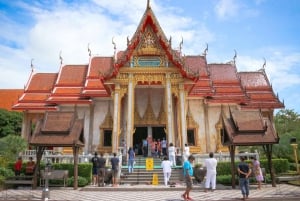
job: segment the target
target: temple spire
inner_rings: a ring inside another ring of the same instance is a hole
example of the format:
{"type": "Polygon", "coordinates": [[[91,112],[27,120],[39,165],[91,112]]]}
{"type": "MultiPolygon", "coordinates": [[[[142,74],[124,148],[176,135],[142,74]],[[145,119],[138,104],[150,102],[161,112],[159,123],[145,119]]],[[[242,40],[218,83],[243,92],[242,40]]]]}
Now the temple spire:
{"type": "Polygon", "coordinates": [[[147,9],[150,8],[150,0],[147,0],[147,9]]]}

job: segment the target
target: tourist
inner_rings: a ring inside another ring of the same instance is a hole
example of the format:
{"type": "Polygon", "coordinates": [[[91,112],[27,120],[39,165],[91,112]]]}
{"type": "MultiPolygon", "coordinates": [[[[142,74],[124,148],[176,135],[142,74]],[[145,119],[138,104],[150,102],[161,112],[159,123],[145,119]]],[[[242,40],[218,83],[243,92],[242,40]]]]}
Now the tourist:
{"type": "Polygon", "coordinates": [[[32,157],[29,157],[29,161],[26,163],[25,174],[25,175],[30,176],[32,176],[34,174],[35,166],[35,162],[34,162],[32,157]]]}
{"type": "Polygon", "coordinates": [[[157,144],[158,156],[160,159],[162,151],[161,145],[161,142],[159,138],[157,141],[157,144]]]}
{"type": "Polygon", "coordinates": [[[169,159],[171,162],[173,167],[177,166],[176,165],[176,149],[172,142],[169,144],[168,150],[169,158],[169,159]]]}
{"type": "Polygon", "coordinates": [[[19,156],[16,162],[15,161],[14,168],[15,176],[20,176],[22,167],[22,158],[20,157],[19,156]]]}
{"type": "Polygon", "coordinates": [[[216,171],[218,161],[214,158],[214,156],[213,152],[210,152],[209,154],[209,158],[205,159],[204,162],[204,167],[206,167],[206,175],[205,188],[205,192],[207,192],[211,185],[211,189],[213,192],[216,188],[216,181],[217,169],[216,171]]]}
{"type": "Polygon", "coordinates": [[[165,186],[167,186],[168,185],[171,174],[172,168],[172,163],[169,161],[167,156],[164,156],[163,160],[161,164],[162,170],[163,168],[164,182],[165,186]]]}
{"type": "Polygon", "coordinates": [[[113,157],[111,158],[112,172],[112,186],[115,187],[117,186],[117,179],[119,171],[119,160],[120,162],[119,158],[118,158],[116,153],[113,153],[113,157]]]}
{"type": "Polygon", "coordinates": [[[184,193],[181,197],[186,201],[190,201],[193,200],[189,195],[192,188],[193,183],[192,179],[193,175],[193,167],[192,165],[195,159],[193,155],[190,155],[187,161],[184,161],[183,168],[183,173],[186,184],[186,188],[184,193]]]}
{"type": "Polygon", "coordinates": [[[156,157],[157,153],[157,143],[156,139],[153,139],[152,143],[151,141],[151,153],[153,157],[156,157]]]}
{"type": "Polygon", "coordinates": [[[143,156],[146,157],[147,157],[148,153],[148,143],[147,139],[143,139],[142,142],[142,148],[143,156]]]}
{"type": "Polygon", "coordinates": [[[262,181],[264,180],[264,179],[261,167],[260,168],[260,163],[257,159],[256,157],[251,157],[252,160],[253,170],[256,180],[258,183],[258,188],[256,189],[260,190],[261,188],[262,181]]]}
{"type": "Polygon", "coordinates": [[[167,156],[167,142],[164,137],[161,142],[162,154],[163,156],[167,156]]]}
{"type": "Polygon", "coordinates": [[[100,153],[99,164],[98,180],[98,186],[102,186],[102,187],[104,186],[105,178],[105,173],[106,169],[105,171],[106,159],[103,157],[103,153],[100,153]],[[101,185],[100,183],[101,181],[101,185]]]}
{"type": "Polygon", "coordinates": [[[95,152],[94,155],[91,160],[92,164],[92,170],[93,178],[92,185],[96,186],[97,184],[98,186],[98,178],[99,164],[99,160],[97,152],[95,152]]]}
{"type": "Polygon", "coordinates": [[[133,150],[131,146],[128,151],[128,160],[127,158],[128,162],[128,172],[131,173],[132,173],[134,168],[135,154],[134,150],[133,150]]]}
{"type": "Polygon", "coordinates": [[[183,157],[184,161],[188,160],[188,158],[190,154],[190,149],[188,145],[189,144],[185,144],[184,148],[183,152],[184,151],[183,157]]]}
{"type": "Polygon", "coordinates": [[[240,157],[241,162],[239,163],[238,167],[239,179],[239,183],[242,195],[242,200],[246,200],[249,196],[249,177],[251,173],[251,170],[248,164],[244,162],[245,160],[244,156],[240,157]]]}

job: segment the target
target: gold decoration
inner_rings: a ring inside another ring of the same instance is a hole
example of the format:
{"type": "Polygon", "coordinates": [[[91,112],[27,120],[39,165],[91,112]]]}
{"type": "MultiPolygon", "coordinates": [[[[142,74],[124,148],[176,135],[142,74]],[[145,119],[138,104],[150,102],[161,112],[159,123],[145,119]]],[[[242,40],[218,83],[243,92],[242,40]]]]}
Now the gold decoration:
{"type": "Polygon", "coordinates": [[[222,143],[222,135],[221,130],[223,129],[222,118],[222,111],[219,118],[219,120],[216,124],[215,126],[216,130],[216,148],[217,152],[228,152],[228,148],[227,146],[223,146],[222,143]]]}
{"type": "Polygon", "coordinates": [[[159,45],[158,40],[156,35],[153,31],[152,27],[149,25],[148,25],[145,30],[144,34],[141,37],[141,41],[138,47],[135,51],[134,54],[139,55],[160,55],[163,53],[162,49],[159,45]]]}

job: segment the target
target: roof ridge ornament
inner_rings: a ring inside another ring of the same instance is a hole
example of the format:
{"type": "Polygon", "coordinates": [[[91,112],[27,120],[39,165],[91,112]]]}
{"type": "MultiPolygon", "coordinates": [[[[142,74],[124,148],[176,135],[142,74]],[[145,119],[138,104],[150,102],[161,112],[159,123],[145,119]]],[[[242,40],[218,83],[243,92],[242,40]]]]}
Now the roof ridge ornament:
{"type": "Polygon", "coordinates": [[[180,56],[181,56],[183,43],[183,36],[182,39],[179,45],[180,56]]]}
{"type": "Polygon", "coordinates": [[[203,53],[203,55],[205,58],[208,52],[208,44],[206,42],[206,47],[203,53]]]}
{"type": "Polygon", "coordinates": [[[261,68],[257,71],[264,72],[265,72],[266,63],[266,59],[264,58],[263,57],[264,61],[264,64],[263,62],[262,68],[261,68]]]}
{"type": "Polygon", "coordinates": [[[89,57],[91,57],[91,53],[90,44],[89,42],[87,47],[88,49],[89,57]]]}
{"type": "Polygon", "coordinates": [[[234,50],[235,54],[233,58],[233,64],[235,65],[236,64],[237,52],[234,48],[234,50]]]}
{"type": "Polygon", "coordinates": [[[114,47],[113,46],[114,50],[114,59],[116,63],[117,57],[116,51],[117,47],[116,49],[116,43],[114,41],[114,37],[112,37],[112,43],[114,47]]]}
{"type": "Polygon", "coordinates": [[[61,66],[63,62],[62,54],[62,51],[60,51],[59,56],[61,66]]]}
{"type": "Polygon", "coordinates": [[[31,62],[31,66],[30,64],[31,68],[32,73],[34,71],[34,67],[33,62],[34,59],[32,57],[31,62]]]}

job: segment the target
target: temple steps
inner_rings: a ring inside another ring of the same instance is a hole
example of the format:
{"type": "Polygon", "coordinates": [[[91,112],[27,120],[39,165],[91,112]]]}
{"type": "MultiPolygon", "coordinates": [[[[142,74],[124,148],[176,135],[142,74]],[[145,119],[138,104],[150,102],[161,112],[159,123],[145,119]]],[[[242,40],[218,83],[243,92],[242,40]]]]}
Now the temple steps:
{"type": "MultiPolygon", "coordinates": [[[[120,182],[125,185],[149,184],[153,184],[153,182],[162,185],[164,184],[164,180],[163,171],[161,167],[161,161],[163,161],[159,158],[154,157],[153,159],[153,163],[154,165],[152,170],[146,170],[146,160],[150,158],[147,157],[137,156],[135,159],[136,162],[134,166],[134,171],[131,173],[128,172],[128,166],[123,164],[122,169],[122,177],[120,182]]],[[[177,183],[181,181],[182,181],[182,169],[181,165],[173,168],[171,174],[170,183],[177,183]]]]}

